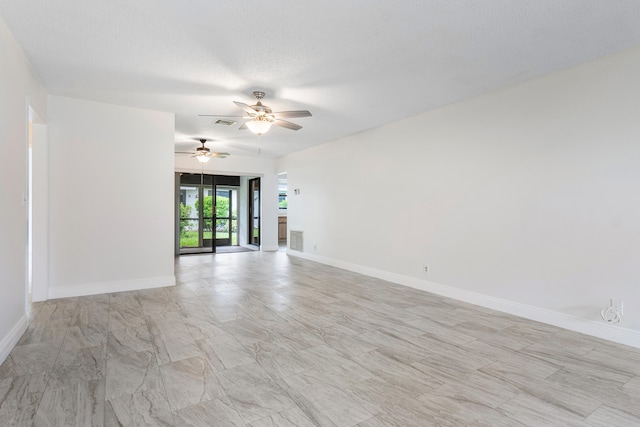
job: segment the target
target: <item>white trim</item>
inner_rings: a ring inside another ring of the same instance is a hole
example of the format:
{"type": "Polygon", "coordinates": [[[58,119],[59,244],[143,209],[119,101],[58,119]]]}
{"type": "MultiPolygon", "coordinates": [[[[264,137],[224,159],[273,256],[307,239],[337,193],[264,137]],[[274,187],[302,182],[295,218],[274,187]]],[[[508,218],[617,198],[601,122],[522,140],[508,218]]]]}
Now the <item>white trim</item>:
{"type": "Polygon", "coordinates": [[[21,337],[27,329],[28,325],[28,320],[25,314],[20,319],[13,327],[9,332],[0,342],[0,365],[4,362],[21,337]]]}
{"type": "Polygon", "coordinates": [[[262,245],[261,244],[260,249],[262,252],[274,252],[279,250],[279,246],[275,245],[262,245]]]}
{"type": "Polygon", "coordinates": [[[49,199],[48,146],[47,135],[48,129],[46,124],[38,123],[32,120],[31,126],[32,146],[32,165],[31,176],[32,192],[31,199],[32,205],[31,210],[32,232],[31,298],[32,302],[38,302],[47,300],[49,281],[49,199]]]}
{"type": "Polygon", "coordinates": [[[81,285],[49,287],[49,299],[73,297],[118,292],[146,289],[162,287],[175,286],[176,281],[174,276],[163,276],[161,277],[116,281],[92,283],[81,285]]]}
{"type": "Polygon", "coordinates": [[[640,348],[640,331],[635,330],[591,320],[584,319],[546,309],[515,302],[474,292],[382,270],[320,256],[294,251],[288,249],[287,254],[358,273],[454,299],[507,313],[600,338],[634,347],[640,348]]]}

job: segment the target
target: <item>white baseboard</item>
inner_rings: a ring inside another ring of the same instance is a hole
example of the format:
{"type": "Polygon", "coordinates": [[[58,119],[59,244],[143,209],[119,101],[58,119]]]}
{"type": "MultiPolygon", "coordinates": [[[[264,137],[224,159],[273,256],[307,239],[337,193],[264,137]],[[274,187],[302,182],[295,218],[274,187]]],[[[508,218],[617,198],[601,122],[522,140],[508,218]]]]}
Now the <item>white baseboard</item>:
{"type": "Polygon", "coordinates": [[[28,320],[25,314],[19,320],[13,327],[5,337],[0,340],[0,365],[4,362],[21,337],[27,329],[28,325],[28,320]]]}
{"type": "Polygon", "coordinates": [[[279,250],[279,246],[275,245],[261,245],[261,251],[266,252],[274,252],[279,250]]]}
{"type": "Polygon", "coordinates": [[[295,251],[288,249],[287,254],[358,273],[443,296],[503,312],[585,334],[634,347],[640,348],[640,331],[596,321],[580,318],[546,309],[519,303],[466,290],[436,283],[412,277],[311,254],[295,251]]]}
{"type": "Polygon", "coordinates": [[[158,277],[118,281],[91,283],[81,285],[49,287],[49,299],[74,297],[108,293],[117,292],[129,291],[154,288],[171,286],[175,286],[176,281],[174,276],[163,276],[158,277]]]}

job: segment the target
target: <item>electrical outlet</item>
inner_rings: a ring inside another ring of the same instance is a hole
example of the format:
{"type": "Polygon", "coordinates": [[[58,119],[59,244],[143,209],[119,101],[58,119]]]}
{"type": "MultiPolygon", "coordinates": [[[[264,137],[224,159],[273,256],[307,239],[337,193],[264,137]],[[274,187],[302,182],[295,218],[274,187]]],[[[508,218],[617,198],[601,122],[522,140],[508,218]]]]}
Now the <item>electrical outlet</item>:
{"type": "Polygon", "coordinates": [[[608,305],[601,311],[601,315],[602,319],[608,323],[620,323],[622,319],[624,312],[623,299],[615,299],[611,298],[608,305]]]}
{"type": "Polygon", "coordinates": [[[423,265],[423,271],[425,274],[429,274],[429,266],[427,265],[423,265]]]}
{"type": "Polygon", "coordinates": [[[623,300],[621,299],[617,299],[613,298],[611,299],[610,300],[610,305],[611,307],[615,307],[618,312],[622,315],[623,313],[623,300]]]}
{"type": "Polygon", "coordinates": [[[315,250],[317,250],[317,243],[314,243],[313,248],[315,250]]]}

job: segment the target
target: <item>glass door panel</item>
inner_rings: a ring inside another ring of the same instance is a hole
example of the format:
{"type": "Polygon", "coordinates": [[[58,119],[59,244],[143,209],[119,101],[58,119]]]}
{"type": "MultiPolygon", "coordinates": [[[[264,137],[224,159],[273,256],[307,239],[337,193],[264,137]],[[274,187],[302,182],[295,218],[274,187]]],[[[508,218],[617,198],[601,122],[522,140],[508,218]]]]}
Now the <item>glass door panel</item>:
{"type": "Polygon", "coordinates": [[[202,248],[213,248],[213,228],[215,212],[215,206],[213,194],[213,185],[202,184],[202,198],[203,202],[202,207],[202,248]]]}
{"type": "Polygon", "coordinates": [[[232,193],[230,189],[218,187],[216,189],[216,246],[227,246],[231,245],[232,226],[231,219],[231,209],[232,193]]]}
{"type": "Polygon", "coordinates": [[[230,220],[231,224],[231,245],[236,246],[239,244],[238,240],[238,219],[237,212],[238,204],[237,206],[238,196],[238,192],[237,188],[235,188],[230,190],[231,199],[230,197],[231,205],[231,216],[230,220]]]}
{"type": "Polygon", "coordinates": [[[197,205],[199,190],[197,186],[180,185],[180,218],[179,223],[180,233],[180,248],[198,248],[200,245],[200,237],[199,217],[197,205]]]}
{"type": "Polygon", "coordinates": [[[178,222],[180,245],[180,254],[214,252],[213,237],[214,212],[213,201],[213,177],[200,174],[190,174],[184,173],[180,175],[179,198],[179,218],[178,222]]]}
{"type": "Polygon", "coordinates": [[[256,245],[260,245],[260,178],[254,178],[249,181],[249,193],[250,197],[249,204],[249,243],[256,245]]]}

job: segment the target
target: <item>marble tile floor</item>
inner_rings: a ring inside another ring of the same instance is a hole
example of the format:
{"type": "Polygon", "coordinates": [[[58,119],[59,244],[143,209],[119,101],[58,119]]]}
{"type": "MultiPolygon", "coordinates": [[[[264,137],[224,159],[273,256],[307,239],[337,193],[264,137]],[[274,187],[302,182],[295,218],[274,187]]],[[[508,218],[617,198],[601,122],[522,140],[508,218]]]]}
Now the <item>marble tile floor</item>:
{"type": "Polygon", "coordinates": [[[0,426],[363,426],[640,426],[640,350],[459,302],[357,274],[277,253],[256,253],[186,256],[176,260],[176,287],[55,300],[32,305],[29,328],[0,369],[0,426]]]}

